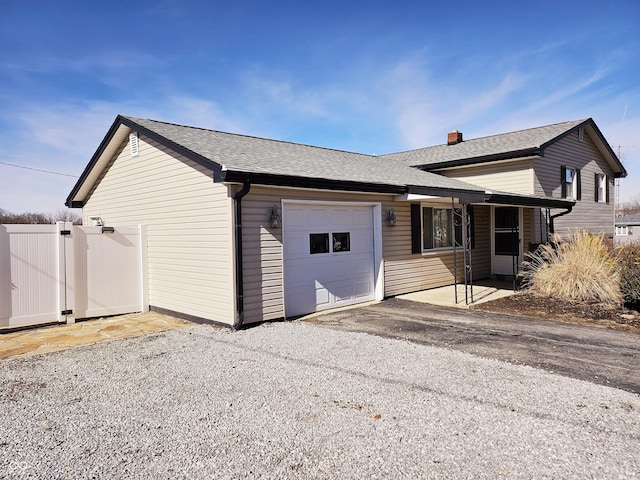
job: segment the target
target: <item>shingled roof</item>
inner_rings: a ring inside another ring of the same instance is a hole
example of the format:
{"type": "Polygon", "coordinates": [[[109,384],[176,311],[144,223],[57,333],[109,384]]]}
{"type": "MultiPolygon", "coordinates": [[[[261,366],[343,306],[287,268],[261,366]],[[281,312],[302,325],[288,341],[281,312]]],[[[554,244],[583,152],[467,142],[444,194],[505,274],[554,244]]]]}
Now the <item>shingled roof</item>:
{"type": "Polygon", "coordinates": [[[626,171],[598,128],[592,118],[587,118],[495,135],[467,140],[450,145],[445,144],[385,155],[381,157],[398,161],[411,166],[432,170],[449,167],[467,165],[499,160],[529,157],[534,156],[543,156],[546,147],[579,128],[586,127],[597,146],[610,161],[613,167],[618,169],[620,176],[626,176],[626,171]]]}
{"type": "Polygon", "coordinates": [[[282,141],[229,133],[131,117],[125,117],[133,123],[209,160],[224,173],[225,180],[229,180],[232,172],[234,179],[248,175],[267,175],[271,177],[303,177],[320,181],[324,180],[404,187],[408,185],[458,190],[485,192],[483,188],[428,172],[423,172],[399,162],[390,162],[386,159],[375,156],[282,141]]]}
{"type": "Polygon", "coordinates": [[[619,216],[615,219],[615,224],[618,225],[640,225],[640,213],[636,213],[634,214],[630,214],[619,216]]]}
{"type": "MultiPolygon", "coordinates": [[[[214,181],[232,183],[250,182],[256,184],[305,188],[400,194],[412,194],[459,198],[466,202],[482,202],[491,200],[508,203],[510,197],[517,204],[565,208],[573,202],[566,200],[487,191],[481,187],[416,168],[412,158],[426,158],[421,154],[431,149],[424,149],[392,155],[375,156],[245,135],[235,134],[134,117],[118,116],[66,200],[66,206],[81,207],[89,196],[93,186],[130,133],[135,131],[165,147],[211,170],[214,181]]],[[[496,137],[504,137],[499,143],[504,151],[510,137],[518,147],[532,144],[519,132],[496,137]]],[[[541,127],[535,136],[547,138],[569,129],[568,122],[562,128],[541,127]]],[[[481,151],[482,142],[469,142],[478,145],[477,149],[481,151]]]]}

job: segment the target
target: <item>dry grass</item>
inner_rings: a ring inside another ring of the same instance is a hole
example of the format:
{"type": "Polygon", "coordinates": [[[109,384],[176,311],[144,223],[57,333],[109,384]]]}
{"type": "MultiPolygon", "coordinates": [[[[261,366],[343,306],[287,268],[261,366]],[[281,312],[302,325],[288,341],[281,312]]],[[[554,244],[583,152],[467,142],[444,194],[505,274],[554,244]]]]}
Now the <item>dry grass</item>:
{"type": "Polygon", "coordinates": [[[561,299],[572,302],[597,302],[621,304],[623,299],[620,289],[620,279],[616,261],[612,258],[602,236],[595,236],[585,231],[574,231],[569,234],[568,238],[561,240],[556,238],[551,244],[541,245],[535,252],[527,254],[527,259],[523,264],[525,270],[523,277],[531,292],[537,295],[561,299]]]}
{"type": "Polygon", "coordinates": [[[640,243],[629,243],[619,247],[613,252],[619,264],[620,278],[620,287],[626,304],[637,309],[640,305],[640,243]]]}

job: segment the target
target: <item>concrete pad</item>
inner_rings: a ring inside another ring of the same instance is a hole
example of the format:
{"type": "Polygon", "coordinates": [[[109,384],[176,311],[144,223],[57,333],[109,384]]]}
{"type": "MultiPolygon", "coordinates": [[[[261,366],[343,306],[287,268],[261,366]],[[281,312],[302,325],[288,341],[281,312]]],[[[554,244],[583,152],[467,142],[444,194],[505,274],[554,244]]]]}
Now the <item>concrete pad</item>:
{"type": "Polygon", "coordinates": [[[472,305],[486,302],[515,294],[511,282],[504,282],[487,280],[476,283],[472,286],[467,286],[465,296],[465,285],[452,285],[415,292],[409,294],[399,295],[395,298],[436,305],[449,306],[468,309],[472,305]],[[457,303],[456,300],[456,287],[457,289],[457,303]]]}
{"type": "Polygon", "coordinates": [[[63,324],[3,334],[0,332],[0,359],[46,353],[52,352],[75,347],[88,345],[103,341],[107,341],[133,337],[155,332],[187,327],[194,324],[190,322],[154,312],[131,314],[113,317],[87,320],[71,324],[63,324]]]}

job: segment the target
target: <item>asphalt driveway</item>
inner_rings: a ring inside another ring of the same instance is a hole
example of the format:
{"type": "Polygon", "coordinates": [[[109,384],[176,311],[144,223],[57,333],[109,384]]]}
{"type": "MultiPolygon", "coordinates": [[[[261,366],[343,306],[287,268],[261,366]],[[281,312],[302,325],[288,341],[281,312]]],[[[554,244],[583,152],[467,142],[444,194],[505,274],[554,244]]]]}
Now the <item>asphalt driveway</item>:
{"type": "Polygon", "coordinates": [[[383,337],[403,339],[422,344],[449,348],[485,357],[539,368],[555,373],[640,394],[640,335],[631,333],[550,321],[439,306],[396,299],[389,299],[378,304],[308,317],[306,321],[340,330],[363,332],[383,337]]]}

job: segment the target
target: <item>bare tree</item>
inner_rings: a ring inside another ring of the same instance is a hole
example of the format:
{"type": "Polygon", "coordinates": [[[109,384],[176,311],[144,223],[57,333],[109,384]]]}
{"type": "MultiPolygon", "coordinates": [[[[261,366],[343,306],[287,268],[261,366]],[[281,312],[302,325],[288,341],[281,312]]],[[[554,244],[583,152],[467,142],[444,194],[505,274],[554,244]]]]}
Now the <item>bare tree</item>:
{"type": "Polygon", "coordinates": [[[630,199],[630,200],[621,204],[616,212],[621,215],[640,213],[640,194],[638,194],[630,199]]]}
{"type": "Polygon", "coordinates": [[[53,224],[59,221],[71,222],[75,224],[81,224],[81,216],[72,210],[66,210],[62,209],[52,213],[32,212],[27,212],[16,214],[0,208],[0,224],[53,224]]]}

